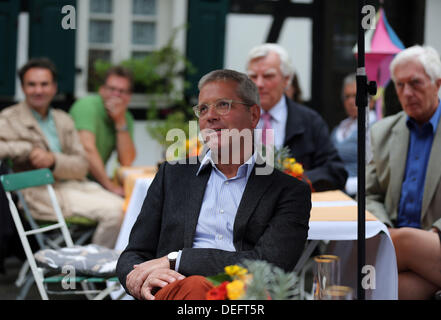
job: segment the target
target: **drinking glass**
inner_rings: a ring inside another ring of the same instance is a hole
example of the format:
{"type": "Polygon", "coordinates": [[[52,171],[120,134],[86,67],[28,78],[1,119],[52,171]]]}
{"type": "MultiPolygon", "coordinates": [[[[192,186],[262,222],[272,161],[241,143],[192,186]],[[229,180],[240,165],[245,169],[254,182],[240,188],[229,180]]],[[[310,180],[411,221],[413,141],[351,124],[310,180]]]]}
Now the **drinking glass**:
{"type": "Polygon", "coordinates": [[[324,296],[324,292],[327,287],[340,284],[340,257],[333,255],[321,255],[314,257],[314,269],[313,288],[314,300],[322,300],[324,296]]]}
{"type": "Polygon", "coordinates": [[[331,285],[333,286],[329,286],[324,290],[322,300],[353,300],[353,289],[347,286],[331,285]]]}

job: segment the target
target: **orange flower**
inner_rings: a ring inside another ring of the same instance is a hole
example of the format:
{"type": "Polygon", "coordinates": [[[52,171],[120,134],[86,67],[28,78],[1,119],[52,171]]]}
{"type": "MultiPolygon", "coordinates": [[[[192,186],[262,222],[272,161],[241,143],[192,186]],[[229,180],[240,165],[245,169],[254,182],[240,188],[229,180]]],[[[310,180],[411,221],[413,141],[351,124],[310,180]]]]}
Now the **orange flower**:
{"type": "Polygon", "coordinates": [[[225,281],[218,286],[213,288],[209,291],[207,292],[206,296],[206,300],[226,300],[227,298],[227,289],[226,287],[229,282],[227,281],[225,281]]]}

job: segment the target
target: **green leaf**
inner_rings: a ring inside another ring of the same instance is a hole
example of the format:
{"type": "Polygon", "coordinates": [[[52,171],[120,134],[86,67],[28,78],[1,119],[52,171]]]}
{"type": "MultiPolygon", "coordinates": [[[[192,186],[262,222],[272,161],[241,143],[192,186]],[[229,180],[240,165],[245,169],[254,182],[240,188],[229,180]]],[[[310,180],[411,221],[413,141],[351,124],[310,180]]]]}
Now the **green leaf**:
{"type": "Polygon", "coordinates": [[[225,273],[219,273],[218,275],[206,277],[207,280],[211,282],[214,286],[217,286],[226,281],[232,281],[232,278],[228,275],[225,273]]]}

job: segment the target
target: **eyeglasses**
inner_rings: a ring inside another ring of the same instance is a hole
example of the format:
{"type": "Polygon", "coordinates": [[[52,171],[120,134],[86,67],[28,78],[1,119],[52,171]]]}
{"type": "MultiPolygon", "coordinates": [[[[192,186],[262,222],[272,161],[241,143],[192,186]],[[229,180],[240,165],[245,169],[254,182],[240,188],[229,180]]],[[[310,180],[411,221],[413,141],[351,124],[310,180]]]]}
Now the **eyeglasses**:
{"type": "Polygon", "coordinates": [[[241,104],[249,106],[253,105],[251,104],[238,101],[221,99],[211,104],[206,103],[197,105],[193,107],[194,112],[197,117],[199,118],[203,117],[208,113],[210,106],[214,106],[214,107],[216,111],[219,115],[224,115],[228,114],[231,109],[231,105],[234,103],[241,104]]]}
{"type": "Polygon", "coordinates": [[[130,91],[128,90],[116,88],[112,86],[105,85],[105,87],[109,92],[114,93],[119,93],[121,95],[126,95],[130,94],[130,91]]]}

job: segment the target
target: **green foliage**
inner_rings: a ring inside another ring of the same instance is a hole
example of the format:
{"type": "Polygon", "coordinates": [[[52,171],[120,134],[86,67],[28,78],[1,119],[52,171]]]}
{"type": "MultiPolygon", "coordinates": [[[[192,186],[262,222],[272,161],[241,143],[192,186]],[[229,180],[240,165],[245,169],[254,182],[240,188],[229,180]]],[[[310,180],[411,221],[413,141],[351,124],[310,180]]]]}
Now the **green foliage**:
{"type": "Polygon", "coordinates": [[[173,141],[166,141],[166,136],[168,131],[172,129],[180,129],[184,131],[188,139],[189,135],[189,124],[187,120],[184,112],[180,111],[177,111],[172,113],[167,117],[165,121],[160,121],[153,123],[149,123],[147,126],[147,130],[150,135],[154,139],[165,148],[175,142],[173,141]]]}
{"type": "MultiPolygon", "coordinates": [[[[171,36],[166,45],[159,49],[151,52],[144,57],[132,58],[121,62],[120,64],[132,71],[134,78],[134,93],[147,93],[147,102],[149,109],[149,119],[155,119],[159,117],[157,112],[158,102],[165,100],[166,106],[176,106],[188,108],[183,98],[183,92],[176,87],[176,80],[181,80],[184,84],[184,89],[190,85],[184,81],[184,73],[194,73],[195,69],[185,56],[178,51],[173,45],[177,34],[180,28],[175,28],[171,36]]],[[[107,61],[98,59],[95,63],[94,67],[96,76],[94,79],[94,86],[97,90],[101,84],[108,69],[112,67],[111,63],[107,61]]]]}
{"type": "Polygon", "coordinates": [[[298,277],[296,273],[292,272],[286,272],[279,268],[270,264],[265,261],[244,260],[244,265],[248,270],[249,273],[253,275],[252,281],[248,284],[244,300],[267,300],[269,297],[273,300],[292,300],[299,299],[298,277]]]}
{"type": "Polygon", "coordinates": [[[218,286],[224,282],[227,281],[232,281],[232,279],[228,274],[224,273],[220,273],[214,276],[206,277],[207,280],[211,282],[214,286],[218,286]]]}
{"type": "MultiPolygon", "coordinates": [[[[188,137],[188,120],[193,118],[192,109],[185,100],[182,90],[176,87],[177,80],[184,84],[184,90],[189,87],[189,83],[184,80],[184,73],[190,74],[195,72],[195,69],[189,61],[173,46],[177,33],[182,28],[175,28],[170,38],[165,46],[141,58],[132,58],[121,62],[120,64],[132,71],[134,78],[134,93],[145,93],[147,97],[147,119],[152,120],[166,119],[159,123],[148,125],[147,130],[153,139],[154,139],[164,146],[172,144],[164,140],[169,129],[178,128],[184,130],[188,137]],[[164,107],[168,114],[163,116],[164,107]]],[[[109,61],[97,60],[95,64],[95,72],[94,85],[97,89],[102,82],[105,74],[112,65],[109,61]]]]}

